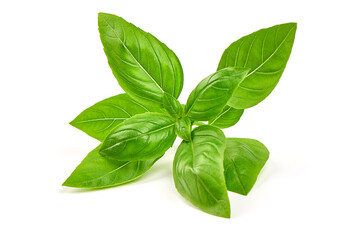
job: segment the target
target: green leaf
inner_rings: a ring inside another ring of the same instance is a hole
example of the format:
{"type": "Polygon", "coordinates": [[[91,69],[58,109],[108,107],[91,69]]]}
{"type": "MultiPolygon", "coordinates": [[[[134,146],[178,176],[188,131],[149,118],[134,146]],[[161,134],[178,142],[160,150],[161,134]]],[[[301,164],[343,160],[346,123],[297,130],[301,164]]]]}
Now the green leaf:
{"type": "Polygon", "coordinates": [[[209,120],[217,116],[222,110],[226,105],[228,101],[239,84],[244,78],[248,72],[248,69],[238,68],[227,68],[216,72],[201,81],[197,86],[191,93],[185,106],[185,113],[189,117],[194,120],[205,121],[209,120]]]}
{"type": "Polygon", "coordinates": [[[269,152],[265,146],[257,140],[241,138],[226,138],[226,147],[224,159],[224,171],[226,180],[226,184],[229,191],[235,192],[243,195],[247,195],[250,191],[255,183],[258,175],[269,157],[269,152]]]}
{"type": "Polygon", "coordinates": [[[171,147],[176,137],[175,132],[175,120],[166,114],[158,113],[142,113],[144,114],[139,114],[125,121],[113,129],[105,139],[100,150],[101,155],[109,159],[120,161],[142,161],[160,157],[171,147]]]}
{"type": "Polygon", "coordinates": [[[175,132],[177,135],[178,136],[184,140],[189,141],[191,140],[191,121],[189,118],[185,117],[183,118],[181,118],[177,119],[176,124],[175,132]]]}
{"type": "Polygon", "coordinates": [[[183,84],[183,74],[181,65],[175,54],[164,44],[150,34],[125,21],[123,18],[114,15],[103,13],[99,13],[98,18],[99,30],[102,43],[112,71],[122,88],[135,99],[141,102],[151,102],[160,106],[162,103],[163,93],[166,92],[177,98],[180,94],[183,84]]]}
{"type": "Polygon", "coordinates": [[[215,126],[221,128],[226,128],[230,127],[234,125],[238,122],[242,115],[244,111],[243,109],[236,109],[229,106],[226,106],[219,115],[209,120],[209,125],[215,126]]]}
{"type": "Polygon", "coordinates": [[[176,153],[173,165],[173,171],[175,186],[181,195],[195,206],[206,212],[217,216],[230,218],[230,207],[224,175],[223,168],[223,161],[225,146],[225,137],[221,130],[215,127],[206,125],[195,128],[192,133],[192,142],[183,141],[180,145],[176,153]]]}
{"type": "Polygon", "coordinates": [[[81,130],[90,136],[95,138],[101,141],[103,141],[110,131],[116,126],[125,120],[137,114],[142,114],[140,113],[159,111],[159,109],[155,107],[151,106],[146,106],[133,100],[126,94],[121,94],[111,97],[99,102],[92,106],[88,108],[78,115],[70,124],[75,127],[81,130]]]}
{"type": "Polygon", "coordinates": [[[200,126],[206,125],[206,123],[199,121],[195,121],[191,124],[193,125],[200,126]]]}
{"type": "Polygon", "coordinates": [[[143,175],[147,171],[148,171],[159,158],[150,159],[145,161],[114,161],[106,159],[99,154],[99,150],[101,146],[100,144],[99,146],[89,153],[81,163],[77,167],[63,184],[63,186],[82,188],[101,188],[110,187],[127,183],[136,179],[143,175]]]}
{"type": "Polygon", "coordinates": [[[164,96],[163,101],[163,105],[167,112],[172,116],[176,118],[178,118],[182,116],[183,114],[183,108],[181,104],[180,104],[178,100],[169,94],[165,93],[164,96]]]}
{"type": "Polygon", "coordinates": [[[223,54],[218,67],[218,70],[229,67],[244,67],[251,69],[246,78],[239,86],[233,95],[228,104],[232,107],[239,109],[245,109],[254,106],[262,101],[270,94],[277,84],[284,70],[290,55],[294,41],[297,23],[286,23],[257,31],[247,36],[241,38],[228,47],[223,54]]]}

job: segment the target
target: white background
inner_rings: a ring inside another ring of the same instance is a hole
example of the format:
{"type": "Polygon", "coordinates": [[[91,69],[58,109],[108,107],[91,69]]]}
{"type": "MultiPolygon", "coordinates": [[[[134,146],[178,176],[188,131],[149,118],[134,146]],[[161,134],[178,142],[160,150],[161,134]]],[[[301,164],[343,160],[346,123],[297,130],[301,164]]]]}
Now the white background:
{"type": "Polygon", "coordinates": [[[360,80],[359,73],[360,60],[359,9],[355,1],[188,1],[85,1],[0,1],[0,113],[1,158],[0,175],[0,239],[227,239],[335,239],[359,239],[360,211],[359,103],[360,80]],[[276,89],[264,102],[246,111],[237,126],[225,130],[226,136],[254,138],[264,143],[270,150],[270,157],[251,193],[246,197],[230,193],[232,219],[224,219],[206,214],[189,205],[176,191],[172,178],[173,149],[140,180],[131,184],[99,191],[81,191],[60,186],[85,155],[99,143],[68,124],[80,111],[101,100],[122,92],[111,72],[101,45],[97,28],[97,13],[101,11],[118,15],[151,33],[170,47],[181,60],[185,76],[184,88],[180,98],[182,103],[200,80],[215,71],[223,51],[231,42],[261,28],[292,21],[298,22],[298,28],[292,53],[286,69],[276,89]]]}

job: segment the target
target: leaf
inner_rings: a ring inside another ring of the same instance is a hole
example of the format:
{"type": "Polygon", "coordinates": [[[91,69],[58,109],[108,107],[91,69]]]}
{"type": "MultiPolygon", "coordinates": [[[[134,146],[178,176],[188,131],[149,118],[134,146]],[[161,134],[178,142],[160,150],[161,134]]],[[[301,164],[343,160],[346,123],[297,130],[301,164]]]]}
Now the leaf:
{"type": "Polygon", "coordinates": [[[229,106],[226,106],[219,115],[209,120],[209,125],[215,126],[219,128],[226,128],[230,127],[234,125],[238,122],[242,115],[244,111],[243,109],[236,109],[229,106]]]}
{"type": "Polygon", "coordinates": [[[126,120],[111,131],[104,141],[100,151],[101,155],[109,159],[120,161],[142,161],[160,157],[171,147],[176,137],[175,132],[175,120],[166,114],[158,113],[143,113],[126,120]]]}
{"type": "Polygon", "coordinates": [[[125,21],[123,18],[114,15],[103,13],[99,13],[98,18],[100,37],[110,66],[114,75],[123,89],[134,98],[141,102],[150,102],[159,106],[162,104],[163,93],[166,92],[177,98],[180,94],[183,84],[183,73],[181,65],[175,54],[164,44],[150,34],[125,21]]]}
{"type": "Polygon", "coordinates": [[[223,166],[223,161],[225,146],[225,137],[221,130],[215,127],[206,125],[195,128],[192,133],[192,142],[183,141],[180,145],[176,153],[173,165],[173,172],[175,185],[178,191],[181,195],[195,206],[206,212],[217,216],[230,218],[230,206],[224,177],[223,166]]]}
{"type": "Polygon", "coordinates": [[[241,138],[226,138],[226,147],[224,161],[224,171],[226,180],[226,184],[229,191],[235,192],[243,195],[247,195],[250,191],[255,183],[258,175],[269,157],[269,152],[265,146],[257,140],[241,138]]]}
{"type": "Polygon", "coordinates": [[[206,125],[206,123],[199,121],[195,121],[191,124],[193,125],[200,126],[206,125]]]}
{"type": "Polygon", "coordinates": [[[185,106],[185,114],[189,117],[194,120],[205,121],[209,120],[217,116],[223,109],[232,95],[234,91],[239,84],[244,78],[248,72],[248,69],[238,68],[227,68],[216,72],[201,81],[197,86],[191,93],[185,106]]]}
{"type": "Polygon", "coordinates": [[[228,104],[232,107],[239,109],[245,109],[254,106],[262,101],[270,94],[277,84],[284,70],[290,55],[294,41],[297,23],[287,23],[285,24],[277,25],[269,28],[263,29],[241,38],[229,46],[222,55],[218,68],[218,70],[229,67],[244,67],[251,69],[245,78],[234,93],[228,104]]]}
{"type": "Polygon", "coordinates": [[[77,167],[63,184],[63,186],[82,188],[101,188],[110,187],[127,183],[136,179],[143,175],[147,171],[148,171],[159,158],[149,159],[145,161],[114,161],[106,159],[99,154],[99,150],[102,146],[100,145],[89,153],[81,163],[77,167]]]}
{"type": "Polygon", "coordinates": [[[180,104],[178,100],[169,94],[165,93],[163,99],[163,105],[167,112],[172,116],[176,118],[178,118],[182,116],[183,114],[183,108],[181,104],[180,104]]]}
{"type": "Polygon", "coordinates": [[[119,124],[125,120],[137,114],[148,112],[159,111],[159,109],[155,107],[151,106],[146,106],[133,100],[126,94],[121,94],[111,97],[99,102],[92,106],[88,108],[78,115],[70,124],[75,127],[81,130],[90,136],[95,138],[99,140],[99,141],[103,141],[110,131],[119,124]]]}
{"type": "Polygon", "coordinates": [[[185,117],[184,118],[180,118],[176,120],[176,125],[175,132],[177,135],[178,136],[184,140],[189,141],[191,140],[191,121],[189,118],[185,117]]]}

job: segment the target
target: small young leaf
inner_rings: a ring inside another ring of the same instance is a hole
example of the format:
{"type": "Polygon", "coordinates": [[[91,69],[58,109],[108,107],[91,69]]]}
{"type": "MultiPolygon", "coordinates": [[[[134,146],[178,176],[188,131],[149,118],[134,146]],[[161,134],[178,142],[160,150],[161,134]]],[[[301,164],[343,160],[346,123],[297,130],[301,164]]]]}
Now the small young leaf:
{"type": "Polygon", "coordinates": [[[105,158],[120,161],[141,161],[156,158],[162,156],[172,145],[176,137],[175,130],[175,120],[166,114],[158,113],[146,113],[142,114],[138,114],[131,118],[126,120],[111,131],[104,141],[99,153],[105,158]]]}
{"type": "Polygon", "coordinates": [[[173,165],[173,173],[175,185],[178,191],[181,195],[195,206],[206,212],[217,216],[230,218],[230,207],[224,175],[223,161],[225,146],[225,137],[221,130],[215,127],[206,125],[195,128],[192,133],[192,142],[183,141],[177,150],[173,165]]]}
{"type": "Polygon", "coordinates": [[[269,152],[265,146],[257,140],[241,138],[226,138],[226,146],[224,160],[224,171],[226,180],[226,184],[229,191],[235,192],[243,195],[247,195],[250,191],[255,183],[258,175],[269,157],[269,152]]]}
{"type": "Polygon", "coordinates": [[[99,102],[92,106],[88,108],[78,115],[70,124],[75,127],[81,130],[90,136],[95,138],[99,140],[99,141],[103,141],[110,131],[119,124],[125,120],[135,115],[147,112],[151,112],[160,111],[159,109],[153,106],[146,106],[142,104],[135,101],[126,94],[120,94],[115,96],[111,97],[99,102]]]}
{"type": "Polygon", "coordinates": [[[189,117],[194,120],[205,121],[209,120],[217,116],[223,109],[226,105],[228,101],[231,97],[234,91],[242,80],[244,79],[248,72],[248,69],[238,68],[227,68],[216,72],[201,81],[197,86],[191,93],[186,104],[185,109],[185,114],[189,117]]]}
{"type": "Polygon", "coordinates": [[[141,30],[132,24],[127,22],[122,18],[114,15],[103,13],[99,13],[98,18],[99,30],[102,43],[110,66],[121,87],[132,97],[141,102],[149,102],[156,105],[161,106],[164,91],[177,98],[180,94],[183,84],[183,74],[181,65],[175,54],[164,44],[150,34],[141,30]]]}
{"type": "Polygon", "coordinates": [[[226,106],[219,115],[208,121],[209,125],[215,126],[221,128],[226,128],[230,127],[234,125],[238,122],[242,115],[244,111],[243,109],[236,109],[229,106],[226,106]]]}
{"type": "Polygon", "coordinates": [[[167,112],[172,116],[176,118],[178,118],[182,116],[183,114],[183,108],[181,104],[180,104],[178,100],[169,94],[165,93],[163,99],[163,105],[167,112]]]}
{"type": "Polygon", "coordinates": [[[151,159],[144,161],[113,161],[100,156],[99,151],[101,145],[100,145],[89,153],[81,163],[77,167],[63,184],[63,186],[73,187],[80,188],[101,188],[110,187],[127,183],[136,179],[143,175],[147,171],[148,171],[159,158],[151,159]]]}
{"type": "Polygon", "coordinates": [[[251,69],[244,80],[241,83],[234,93],[228,104],[230,106],[239,109],[245,109],[254,106],[266,98],[270,94],[277,84],[284,70],[290,55],[294,41],[297,23],[286,23],[257,31],[247,36],[241,38],[229,46],[224,52],[219,63],[218,70],[229,67],[244,67],[251,69]]]}
{"type": "Polygon", "coordinates": [[[189,118],[185,117],[177,119],[176,124],[176,125],[175,131],[177,135],[178,136],[184,140],[189,141],[191,140],[191,121],[189,118]]]}

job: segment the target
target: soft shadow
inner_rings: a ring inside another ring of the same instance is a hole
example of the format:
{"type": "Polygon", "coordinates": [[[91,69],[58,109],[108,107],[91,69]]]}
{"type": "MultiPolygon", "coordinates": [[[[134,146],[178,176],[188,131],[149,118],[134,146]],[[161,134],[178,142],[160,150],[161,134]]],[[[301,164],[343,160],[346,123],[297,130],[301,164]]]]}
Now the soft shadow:
{"type": "Polygon", "coordinates": [[[281,172],[281,170],[276,161],[272,161],[266,163],[263,168],[260,172],[254,186],[252,190],[254,190],[254,188],[258,186],[258,187],[263,185],[264,183],[269,182],[270,179],[274,178],[277,173],[281,172]]]}
{"type": "Polygon", "coordinates": [[[228,191],[229,198],[231,207],[231,218],[234,218],[243,217],[251,211],[251,209],[249,209],[249,201],[245,201],[248,199],[244,199],[248,196],[244,196],[236,193],[230,192],[228,191]]]}
{"type": "Polygon", "coordinates": [[[256,199],[261,196],[261,192],[265,185],[269,186],[268,184],[271,179],[281,172],[281,170],[276,161],[270,161],[272,162],[267,162],[259,174],[257,180],[248,195],[246,196],[237,193],[229,192],[228,193],[231,205],[231,210],[232,212],[231,217],[234,218],[243,217],[247,215],[252,214],[253,211],[258,208],[257,204],[261,203],[256,199]]]}
{"type": "Polygon", "coordinates": [[[146,173],[139,179],[139,183],[146,183],[155,181],[159,179],[165,178],[172,177],[172,164],[168,162],[162,161],[161,160],[158,160],[162,162],[155,163],[155,165],[146,173]]]}
{"type": "Polygon", "coordinates": [[[103,190],[107,188],[98,188],[100,189],[94,188],[76,188],[61,186],[58,190],[59,193],[77,193],[92,192],[100,190],[103,190]]]}
{"type": "Polygon", "coordinates": [[[174,146],[167,151],[163,157],[158,160],[150,170],[143,175],[140,179],[139,184],[151,182],[161,179],[166,178],[172,178],[172,165],[174,157],[177,147],[178,146],[174,144],[174,146]]]}

